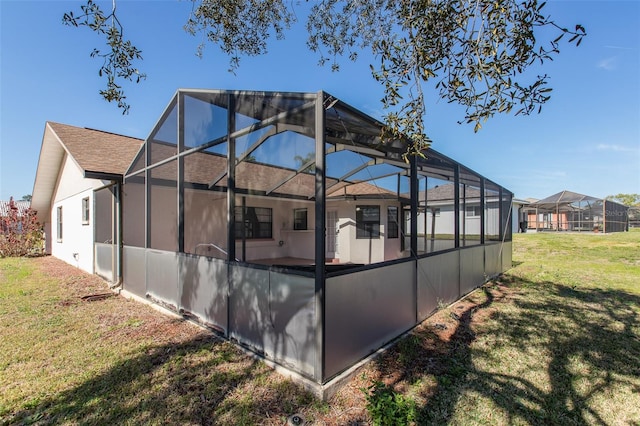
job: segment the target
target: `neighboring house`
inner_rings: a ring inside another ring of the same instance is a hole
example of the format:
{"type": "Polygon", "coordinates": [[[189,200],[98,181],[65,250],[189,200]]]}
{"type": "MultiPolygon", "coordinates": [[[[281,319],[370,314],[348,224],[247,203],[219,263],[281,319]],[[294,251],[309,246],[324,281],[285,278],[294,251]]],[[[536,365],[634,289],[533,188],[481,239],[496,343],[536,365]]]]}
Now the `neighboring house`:
{"type": "Polygon", "coordinates": [[[397,193],[365,182],[360,182],[345,186],[335,190],[328,188],[327,193],[327,259],[332,262],[339,263],[370,264],[396,259],[407,256],[406,247],[403,243],[401,217],[404,206],[408,205],[410,199],[399,197],[397,193]],[[365,229],[357,224],[364,222],[367,218],[371,218],[372,222],[371,229],[365,229]],[[371,234],[376,232],[380,235],[376,238],[363,237],[363,234],[371,234]],[[377,232],[372,226],[378,227],[377,232]]]}
{"type": "MultiPolygon", "coordinates": [[[[19,200],[19,201],[14,200],[13,202],[15,207],[18,211],[18,217],[22,216],[30,207],[30,201],[19,200]]],[[[10,213],[10,201],[4,201],[0,200],[0,217],[8,217],[10,213]]]]}
{"type": "MultiPolygon", "coordinates": [[[[481,205],[481,191],[479,187],[468,186],[463,193],[459,192],[460,204],[460,238],[466,244],[474,245],[480,243],[480,235],[484,234],[486,239],[494,240],[500,237],[500,223],[498,219],[499,214],[500,200],[498,192],[485,191],[484,198],[484,209],[481,205]]],[[[418,217],[418,233],[429,239],[441,236],[452,237],[455,229],[455,217],[454,200],[456,195],[454,184],[447,183],[434,186],[420,192],[420,207],[422,207],[418,217]]]]}
{"type": "Polygon", "coordinates": [[[527,229],[541,231],[606,232],[619,232],[628,230],[629,224],[628,207],[613,201],[564,190],[541,200],[533,201],[524,208],[527,214],[527,229]]]}
{"type": "Polygon", "coordinates": [[[43,213],[54,236],[50,253],[119,284],[125,292],[148,299],[203,324],[302,377],[315,392],[325,395],[341,374],[432,314],[439,306],[453,302],[494,275],[511,267],[511,192],[432,149],[405,162],[407,140],[380,141],[381,123],[326,93],[288,93],[180,89],[145,140],[47,122],[32,201],[43,213]]]}
{"type": "MultiPolygon", "coordinates": [[[[30,202],[22,200],[18,201],[13,200],[13,208],[17,209],[17,216],[19,219],[24,216],[24,215],[30,207],[30,202]]],[[[11,213],[11,201],[4,201],[0,200],[0,223],[3,227],[5,223],[1,220],[9,217],[11,213]]],[[[5,229],[0,229],[0,232],[5,232],[5,229]]],[[[20,229],[20,223],[19,226],[20,229]]]]}
{"type": "Polygon", "coordinates": [[[512,198],[512,233],[526,233],[528,225],[528,215],[527,206],[532,202],[538,201],[533,199],[524,199],[512,198]]]}
{"type": "MultiPolygon", "coordinates": [[[[427,253],[454,248],[455,246],[456,217],[458,217],[459,242],[461,246],[470,246],[480,244],[482,234],[486,241],[496,241],[508,234],[511,230],[500,229],[501,224],[506,225],[500,217],[500,191],[498,187],[485,183],[487,187],[482,191],[479,185],[464,185],[460,186],[457,194],[455,184],[433,178],[427,178],[419,192],[419,200],[417,218],[418,246],[419,252],[427,253]],[[456,213],[455,204],[456,196],[459,201],[459,209],[456,213]]],[[[406,214],[404,219],[406,223],[405,228],[409,230],[410,216],[406,214]]],[[[510,206],[504,206],[503,214],[508,215],[510,206]]]]}
{"type": "MultiPolygon", "coordinates": [[[[143,143],[142,140],[101,131],[51,122],[46,122],[32,196],[31,206],[37,213],[38,221],[44,225],[46,243],[45,252],[63,260],[90,273],[95,273],[94,256],[94,242],[97,229],[95,225],[94,198],[95,191],[121,182],[123,175],[143,143]]],[[[102,226],[112,226],[104,220],[102,226]]]]}

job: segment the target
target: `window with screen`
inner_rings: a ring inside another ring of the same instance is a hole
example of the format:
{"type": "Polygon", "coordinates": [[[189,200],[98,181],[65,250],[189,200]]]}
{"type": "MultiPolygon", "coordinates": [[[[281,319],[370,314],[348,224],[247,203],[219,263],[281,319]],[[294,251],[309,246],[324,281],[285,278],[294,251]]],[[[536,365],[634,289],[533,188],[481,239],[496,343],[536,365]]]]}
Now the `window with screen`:
{"type": "Polygon", "coordinates": [[[307,211],[306,207],[301,209],[294,209],[294,230],[306,230],[308,229],[307,218],[307,211]]]}
{"type": "Polygon", "coordinates": [[[480,217],[481,213],[481,207],[479,206],[467,206],[466,211],[466,216],[469,217],[480,217]]]}
{"type": "Polygon", "coordinates": [[[360,239],[363,238],[379,238],[380,222],[380,206],[369,206],[365,205],[363,206],[356,206],[356,226],[357,230],[356,234],[356,238],[360,239]]]}
{"type": "Polygon", "coordinates": [[[89,223],[90,212],[89,203],[89,197],[87,197],[82,199],[82,224],[84,225],[88,225],[89,223]]]}
{"type": "Polygon", "coordinates": [[[62,206],[58,206],[57,209],[56,219],[57,227],[57,240],[58,242],[62,242],[63,234],[63,221],[62,210],[62,206]]]}
{"type": "Polygon", "coordinates": [[[398,207],[394,206],[389,206],[387,209],[387,238],[399,238],[398,215],[398,207]]]}
{"type": "Polygon", "coordinates": [[[272,208],[254,207],[247,207],[243,209],[242,207],[236,207],[235,212],[235,227],[236,239],[263,239],[272,238],[272,208]]]}

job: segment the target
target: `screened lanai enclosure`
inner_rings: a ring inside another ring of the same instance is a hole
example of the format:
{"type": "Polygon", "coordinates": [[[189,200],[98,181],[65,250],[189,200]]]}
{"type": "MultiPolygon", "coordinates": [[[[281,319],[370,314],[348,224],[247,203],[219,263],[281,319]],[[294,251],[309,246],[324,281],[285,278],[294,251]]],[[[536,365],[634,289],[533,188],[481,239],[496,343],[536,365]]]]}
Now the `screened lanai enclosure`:
{"type": "Polygon", "coordinates": [[[221,335],[321,386],[422,321],[441,306],[452,302],[511,266],[511,192],[435,151],[427,150],[424,158],[414,156],[405,161],[406,141],[380,141],[382,124],[326,93],[277,93],[206,90],[178,90],[124,178],[121,197],[123,288],[217,330],[221,335]]]}
{"type": "Polygon", "coordinates": [[[620,232],[628,230],[628,207],[613,201],[577,193],[565,190],[528,205],[524,208],[527,216],[527,228],[539,231],[605,232],[620,232]]]}

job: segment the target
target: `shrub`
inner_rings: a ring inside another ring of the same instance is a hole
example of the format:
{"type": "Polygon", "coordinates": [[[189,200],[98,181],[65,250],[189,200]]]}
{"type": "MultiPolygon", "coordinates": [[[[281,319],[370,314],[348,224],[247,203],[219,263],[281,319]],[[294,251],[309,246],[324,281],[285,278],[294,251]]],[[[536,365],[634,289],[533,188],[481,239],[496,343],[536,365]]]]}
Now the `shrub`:
{"type": "Polygon", "coordinates": [[[372,420],[375,425],[405,425],[415,423],[416,413],[415,403],[412,399],[395,392],[392,388],[379,381],[375,381],[368,389],[361,389],[367,394],[366,398],[367,402],[366,408],[372,420]]]}
{"type": "Polygon", "coordinates": [[[43,252],[44,234],[42,225],[37,222],[36,212],[29,207],[22,212],[20,212],[18,207],[12,197],[9,202],[7,215],[0,217],[0,257],[15,257],[31,255],[41,255],[43,252]]]}

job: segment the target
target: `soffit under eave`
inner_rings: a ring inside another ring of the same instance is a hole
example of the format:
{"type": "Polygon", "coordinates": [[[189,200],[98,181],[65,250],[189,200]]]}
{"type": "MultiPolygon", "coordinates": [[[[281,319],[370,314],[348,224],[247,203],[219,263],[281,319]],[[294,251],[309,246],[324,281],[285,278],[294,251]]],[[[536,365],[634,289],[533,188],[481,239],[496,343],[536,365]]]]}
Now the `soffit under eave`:
{"type": "Polygon", "coordinates": [[[66,151],[55,133],[48,123],[46,123],[36,173],[32,195],[31,208],[37,212],[37,219],[41,222],[47,222],[49,217],[51,201],[66,151]]]}

